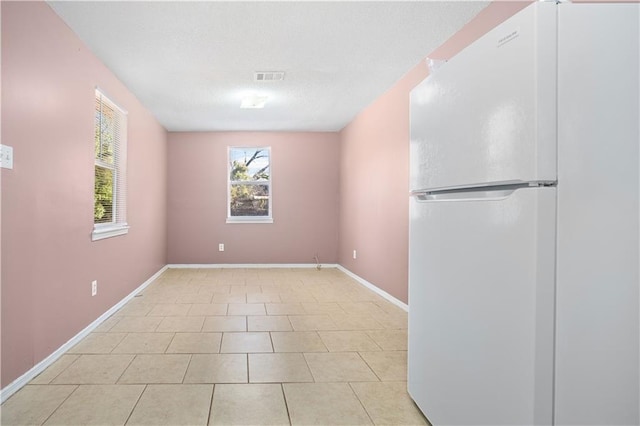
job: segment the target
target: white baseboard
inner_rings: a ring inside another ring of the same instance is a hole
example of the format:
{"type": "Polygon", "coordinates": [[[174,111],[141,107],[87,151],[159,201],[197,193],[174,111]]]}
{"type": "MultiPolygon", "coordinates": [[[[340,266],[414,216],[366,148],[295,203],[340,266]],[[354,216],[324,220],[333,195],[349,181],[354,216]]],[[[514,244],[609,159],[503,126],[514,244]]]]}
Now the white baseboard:
{"type": "Polygon", "coordinates": [[[2,403],[48,367],[97,327],[105,320],[112,315],[123,306],[137,294],[149,285],[167,269],[166,265],[157,272],[137,288],[77,334],[51,354],[4,388],[0,390],[0,403],[2,403]]]}
{"type": "MultiPolygon", "coordinates": [[[[178,269],[183,268],[188,269],[199,268],[203,269],[216,268],[268,268],[274,268],[272,269],[281,268],[316,268],[317,264],[313,263],[314,264],[170,264],[166,266],[170,268],[178,269]]],[[[338,264],[325,264],[321,263],[322,268],[337,268],[338,264]]]]}
{"type": "Polygon", "coordinates": [[[369,282],[361,277],[350,271],[341,265],[337,265],[338,269],[355,280],[362,285],[372,291],[376,293],[390,302],[407,312],[409,308],[408,305],[386,292],[375,285],[369,282]]]}

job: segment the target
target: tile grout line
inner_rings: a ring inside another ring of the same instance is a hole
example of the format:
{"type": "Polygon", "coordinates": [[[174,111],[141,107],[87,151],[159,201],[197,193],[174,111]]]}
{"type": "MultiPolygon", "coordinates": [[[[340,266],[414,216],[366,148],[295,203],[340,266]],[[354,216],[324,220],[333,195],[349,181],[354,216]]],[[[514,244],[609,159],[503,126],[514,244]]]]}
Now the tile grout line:
{"type": "MultiPolygon", "coordinates": [[[[361,353],[361,351],[356,351],[356,352],[360,358],[367,366],[373,373],[378,379],[379,382],[383,382],[383,381],[378,375],[370,364],[362,357],[361,353]]],[[[362,351],[362,352],[366,352],[367,351],[362,351]]]]}
{"type": "Polygon", "coordinates": [[[292,421],[290,411],[289,409],[285,391],[284,390],[284,383],[280,383],[281,391],[282,393],[285,406],[289,423],[289,425],[292,425],[292,421]]]}
{"type": "MultiPolygon", "coordinates": [[[[79,388],[81,384],[76,384],[74,390],[56,407],[51,413],[40,425],[42,425],[46,423],[60,408],[79,388]]],[[[36,386],[38,385],[34,385],[32,386],[36,386]]],[[[47,386],[49,385],[44,385],[47,386]]]]}
{"type": "Polygon", "coordinates": [[[212,392],[209,407],[207,418],[207,426],[211,424],[212,415],[213,409],[213,403],[215,392],[217,387],[216,384],[212,384],[212,392]]]}
{"type": "Polygon", "coordinates": [[[140,401],[142,397],[142,396],[146,391],[148,387],[148,384],[144,384],[144,387],[142,391],[138,397],[127,418],[124,423],[125,426],[129,421],[132,415],[140,401]]]}
{"type": "MultiPolygon", "coordinates": [[[[126,371],[131,365],[136,358],[137,358],[138,354],[133,354],[133,356],[127,365],[118,377],[113,384],[118,384],[118,382],[122,377],[126,371]]],[[[128,355],[126,354],[121,354],[124,355],[128,355]]]]}
{"type": "MultiPolygon", "coordinates": [[[[352,382],[347,383],[352,392],[362,407],[367,415],[367,416],[371,422],[372,426],[376,424],[370,414],[365,405],[362,401],[353,387],[352,382]]],[[[373,382],[371,383],[376,383],[374,382],[373,382]]]]}
{"type": "Polygon", "coordinates": [[[180,384],[185,384],[184,381],[185,380],[187,371],[188,371],[192,361],[193,357],[194,354],[192,353],[190,354],[189,355],[189,360],[186,367],[184,372],[182,376],[182,381],[181,379],[180,384]]]}

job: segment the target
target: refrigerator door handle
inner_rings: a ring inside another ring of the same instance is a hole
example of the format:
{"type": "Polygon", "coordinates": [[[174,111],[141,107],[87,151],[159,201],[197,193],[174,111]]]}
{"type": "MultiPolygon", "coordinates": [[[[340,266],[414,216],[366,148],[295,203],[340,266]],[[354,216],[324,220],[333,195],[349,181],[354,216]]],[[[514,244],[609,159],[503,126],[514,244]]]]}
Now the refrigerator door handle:
{"type": "Polygon", "coordinates": [[[411,196],[415,197],[417,201],[422,202],[453,201],[492,201],[503,200],[507,198],[517,190],[552,186],[556,186],[556,182],[527,182],[511,183],[488,186],[460,187],[418,191],[412,191],[411,196]]]}

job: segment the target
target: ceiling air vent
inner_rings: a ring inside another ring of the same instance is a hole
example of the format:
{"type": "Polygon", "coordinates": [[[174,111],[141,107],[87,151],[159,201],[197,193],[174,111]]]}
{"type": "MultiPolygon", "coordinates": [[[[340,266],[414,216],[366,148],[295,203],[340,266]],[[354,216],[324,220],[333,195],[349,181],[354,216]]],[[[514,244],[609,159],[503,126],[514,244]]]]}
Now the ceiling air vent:
{"type": "Polygon", "coordinates": [[[254,81],[259,82],[268,82],[281,81],[284,79],[285,71],[259,71],[254,73],[254,81]]]}

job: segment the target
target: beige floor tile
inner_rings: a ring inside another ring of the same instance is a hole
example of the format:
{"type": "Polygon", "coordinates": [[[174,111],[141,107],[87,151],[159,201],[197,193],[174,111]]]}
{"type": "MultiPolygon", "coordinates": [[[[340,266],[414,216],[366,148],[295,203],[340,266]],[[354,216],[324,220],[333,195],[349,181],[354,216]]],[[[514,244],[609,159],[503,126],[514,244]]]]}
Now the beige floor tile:
{"type": "Polygon", "coordinates": [[[217,283],[209,283],[207,284],[202,284],[198,291],[200,293],[212,295],[212,296],[217,294],[228,295],[230,294],[230,286],[217,283]]]}
{"type": "Polygon", "coordinates": [[[239,304],[235,304],[231,303],[228,307],[227,315],[245,315],[243,316],[252,315],[266,315],[265,307],[263,303],[239,304]]]}
{"type": "Polygon", "coordinates": [[[254,383],[272,383],[295,382],[312,382],[313,378],[303,355],[299,353],[275,353],[271,354],[249,354],[249,382],[254,383]]]}
{"type": "Polygon", "coordinates": [[[377,302],[381,300],[381,297],[369,290],[362,288],[363,289],[353,290],[349,291],[346,293],[349,299],[354,302],[377,302]]]}
{"type": "Polygon", "coordinates": [[[344,330],[367,330],[384,329],[384,326],[377,321],[370,315],[358,315],[330,314],[331,319],[336,323],[339,329],[344,330]]]}
{"type": "Polygon", "coordinates": [[[288,383],[283,385],[286,400],[292,425],[368,425],[372,424],[365,410],[347,383],[288,383]]]}
{"type": "Polygon", "coordinates": [[[245,353],[268,352],[273,352],[270,336],[268,332],[254,332],[234,333],[224,333],[223,335],[220,353],[245,353]]]}
{"type": "Polygon", "coordinates": [[[111,353],[127,353],[131,354],[146,353],[164,353],[172,340],[175,333],[129,333],[111,353]]]}
{"type": "Polygon", "coordinates": [[[189,316],[205,316],[226,315],[227,311],[227,304],[193,304],[190,309],[188,313],[189,316]]]}
{"type": "Polygon", "coordinates": [[[319,334],[323,342],[330,352],[371,351],[381,351],[380,347],[363,331],[320,331],[319,334]]]}
{"type": "Polygon", "coordinates": [[[120,321],[120,317],[115,316],[111,316],[104,321],[92,331],[95,333],[102,332],[109,332],[113,326],[119,322],[120,321]]]}
{"type": "Polygon", "coordinates": [[[120,354],[117,355],[112,354],[108,355],[82,355],[51,382],[57,384],[114,384],[132,361],[135,356],[120,354]]]}
{"type": "Polygon", "coordinates": [[[184,383],[247,383],[248,379],[247,358],[247,354],[193,354],[184,379],[184,383]]]}
{"type": "Polygon", "coordinates": [[[222,333],[176,333],[169,347],[166,351],[168,353],[187,353],[191,354],[202,353],[218,353],[220,348],[222,333]]]}
{"type": "Polygon", "coordinates": [[[171,304],[166,304],[156,304],[152,309],[147,315],[148,316],[185,316],[188,312],[191,306],[188,304],[177,304],[179,303],[171,304]]]}
{"type": "Polygon", "coordinates": [[[360,354],[369,366],[382,381],[407,381],[407,352],[403,351],[385,351],[383,352],[360,352],[360,354]]]}
{"type": "Polygon", "coordinates": [[[68,367],[80,357],[79,355],[68,355],[66,354],[61,357],[32,380],[31,380],[30,384],[36,385],[37,384],[48,384],[63,371],[68,367]]]}
{"type": "Polygon", "coordinates": [[[216,303],[233,304],[242,304],[246,303],[246,294],[214,294],[211,303],[218,304],[216,303]]]}
{"type": "Polygon", "coordinates": [[[380,315],[384,315],[387,313],[376,304],[372,302],[339,302],[340,307],[347,313],[353,315],[371,315],[375,317],[380,315]]]}
{"type": "Polygon", "coordinates": [[[307,314],[303,307],[301,303],[266,303],[266,310],[268,315],[290,315],[307,314]]]}
{"type": "Polygon", "coordinates": [[[162,320],[162,317],[122,317],[108,332],[154,332],[162,320]]]}
{"type": "Polygon", "coordinates": [[[302,303],[302,305],[306,314],[318,315],[321,314],[332,314],[336,313],[343,314],[347,314],[338,303],[334,302],[330,302],[320,303],[319,302],[313,303],[308,303],[302,303]]]}
{"type": "Polygon", "coordinates": [[[280,298],[283,303],[306,302],[317,302],[318,300],[309,292],[280,292],[280,298]]]}
{"type": "Polygon", "coordinates": [[[204,332],[242,332],[247,330],[246,317],[242,316],[234,316],[230,317],[222,316],[214,316],[210,317],[206,317],[204,323],[202,330],[204,332]]]}
{"type": "Polygon", "coordinates": [[[3,404],[0,410],[0,424],[5,425],[41,425],[63,402],[76,388],[76,386],[68,385],[27,385],[12,396],[3,404]]]}
{"type": "Polygon", "coordinates": [[[132,411],[144,389],[145,385],[81,385],[71,395],[53,414],[44,425],[124,425],[132,411]]]}
{"type": "Polygon", "coordinates": [[[154,304],[159,303],[175,303],[180,293],[175,290],[171,290],[169,291],[145,291],[142,296],[146,302],[154,304]]]}
{"type": "Polygon", "coordinates": [[[158,332],[200,332],[202,329],[205,317],[199,317],[193,316],[181,317],[175,316],[177,317],[164,317],[156,330],[158,332]]]}
{"type": "Polygon", "coordinates": [[[407,392],[407,382],[361,382],[359,383],[351,383],[352,388],[370,416],[376,425],[423,425],[428,423],[407,392]]]}
{"type": "Polygon", "coordinates": [[[339,329],[335,322],[327,315],[290,315],[289,319],[295,331],[306,331],[329,330],[337,330],[339,329]]]}
{"type": "Polygon", "coordinates": [[[339,302],[343,301],[348,300],[342,292],[332,291],[327,292],[325,291],[318,291],[312,293],[314,297],[317,302],[339,302]]]}
{"type": "Polygon", "coordinates": [[[185,425],[203,425],[207,424],[213,389],[213,385],[197,384],[181,384],[177,385],[150,385],[146,388],[126,425],[170,425],[174,426],[185,425]]]}
{"type": "Polygon", "coordinates": [[[117,383],[122,384],[173,383],[181,383],[184,377],[192,355],[184,354],[185,355],[170,354],[144,354],[138,355],[124,372],[117,383]]]}
{"type": "Polygon", "coordinates": [[[66,353],[89,354],[102,354],[109,353],[124,339],[127,334],[125,333],[90,333],[66,353]]]}
{"type": "Polygon", "coordinates": [[[247,316],[248,326],[248,331],[292,331],[292,327],[289,321],[287,316],[247,316]]]}
{"type": "Polygon", "coordinates": [[[123,307],[117,311],[114,315],[119,316],[146,316],[153,307],[153,304],[145,303],[132,303],[135,299],[128,303],[123,307]]]}
{"type": "Polygon", "coordinates": [[[407,330],[375,330],[366,332],[384,351],[402,350],[406,351],[408,342],[407,330]]]}
{"type": "Polygon", "coordinates": [[[341,382],[364,381],[378,381],[379,379],[358,354],[353,352],[346,352],[342,353],[305,353],[304,356],[316,382],[341,382]]]}
{"type": "Polygon", "coordinates": [[[395,313],[393,314],[387,314],[379,317],[378,320],[383,324],[385,329],[408,329],[408,318],[406,313],[395,313]]]}
{"type": "Polygon", "coordinates": [[[210,304],[212,300],[213,295],[208,293],[200,292],[199,293],[199,289],[197,293],[189,293],[181,295],[177,298],[176,303],[181,304],[210,304]]]}
{"type": "Polygon", "coordinates": [[[230,294],[253,294],[262,293],[262,289],[260,285],[246,285],[242,286],[231,286],[230,290],[230,294]]]}
{"type": "Polygon", "coordinates": [[[317,332],[313,331],[306,331],[302,332],[272,332],[271,335],[272,341],[274,348],[274,352],[327,352],[327,349],[317,332]]]}
{"type": "Polygon", "coordinates": [[[282,389],[280,384],[221,384],[215,386],[209,424],[216,425],[289,425],[289,420],[282,389]]]}
{"type": "Polygon", "coordinates": [[[246,297],[247,299],[247,303],[280,303],[281,299],[279,294],[274,292],[269,292],[267,293],[247,293],[246,297]]]}

